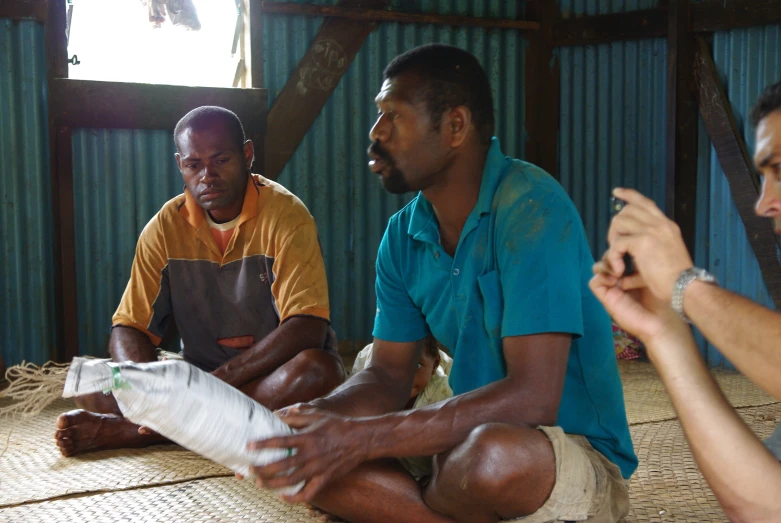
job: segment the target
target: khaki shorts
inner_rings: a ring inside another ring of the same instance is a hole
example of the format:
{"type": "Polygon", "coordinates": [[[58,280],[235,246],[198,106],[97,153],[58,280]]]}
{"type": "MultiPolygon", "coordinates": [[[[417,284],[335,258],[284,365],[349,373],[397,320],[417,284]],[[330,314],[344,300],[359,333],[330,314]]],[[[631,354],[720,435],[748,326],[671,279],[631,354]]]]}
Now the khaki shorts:
{"type": "Polygon", "coordinates": [[[591,446],[586,437],[578,435],[566,435],[560,427],[539,427],[551,441],[554,451],[556,466],[556,481],[550,496],[543,506],[533,514],[525,517],[511,520],[526,523],[543,523],[563,521],[587,521],[591,523],[614,523],[625,517],[629,511],[629,501],[628,482],[624,480],[618,467],[591,446]]]}

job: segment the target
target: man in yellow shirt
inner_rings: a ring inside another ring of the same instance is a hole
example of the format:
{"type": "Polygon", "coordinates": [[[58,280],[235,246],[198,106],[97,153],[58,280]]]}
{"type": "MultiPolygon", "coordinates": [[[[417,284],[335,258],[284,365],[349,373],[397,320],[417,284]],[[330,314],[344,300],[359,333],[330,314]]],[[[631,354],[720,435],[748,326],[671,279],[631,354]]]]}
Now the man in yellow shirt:
{"type": "MultiPolygon", "coordinates": [[[[235,114],[220,107],[200,107],[185,115],[175,128],[176,159],[185,184],[185,192],[166,203],[141,232],[129,282],[112,322],[109,351],[114,361],[155,362],[157,347],[173,319],[182,338],[182,358],[239,389],[272,410],[325,395],[344,380],[344,368],[336,350],[336,340],[329,323],[329,304],[325,270],[314,219],[300,200],[281,185],[250,172],[254,156],[253,142],[245,139],[243,127],[235,114]]],[[[111,448],[136,447],[162,442],[162,438],[123,419],[112,396],[97,395],[78,401],[79,409],[62,414],[57,421],[56,442],[64,456],[111,448]]]]}

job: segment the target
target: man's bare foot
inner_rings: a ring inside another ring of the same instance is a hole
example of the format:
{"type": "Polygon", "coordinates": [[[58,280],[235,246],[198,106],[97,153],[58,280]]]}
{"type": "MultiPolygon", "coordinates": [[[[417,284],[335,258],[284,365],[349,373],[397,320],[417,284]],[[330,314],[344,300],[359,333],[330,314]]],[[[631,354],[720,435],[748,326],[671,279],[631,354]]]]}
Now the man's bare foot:
{"type": "Polygon", "coordinates": [[[57,429],[55,436],[56,443],[63,456],[67,457],[94,451],[122,448],[136,448],[165,442],[166,440],[158,435],[147,435],[139,434],[139,427],[120,416],[112,414],[99,414],[79,409],[67,412],[59,416],[56,423],[57,429]]]}

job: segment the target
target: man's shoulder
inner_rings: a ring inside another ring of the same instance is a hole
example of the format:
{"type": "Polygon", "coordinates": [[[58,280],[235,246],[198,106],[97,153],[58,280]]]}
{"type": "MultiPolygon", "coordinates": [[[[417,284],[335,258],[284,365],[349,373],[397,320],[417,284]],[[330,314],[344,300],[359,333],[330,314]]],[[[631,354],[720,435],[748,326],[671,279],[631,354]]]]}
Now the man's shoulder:
{"type": "Polygon", "coordinates": [[[544,217],[574,217],[579,215],[574,203],[564,189],[555,178],[536,165],[520,160],[512,160],[507,172],[498,186],[495,198],[495,211],[501,220],[507,220],[514,216],[518,218],[544,217]]]}
{"type": "Polygon", "coordinates": [[[536,200],[550,200],[556,203],[572,202],[564,189],[554,177],[541,168],[531,163],[513,158],[507,168],[507,172],[498,187],[500,202],[507,203],[531,199],[536,200]]]}
{"type": "Polygon", "coordinates": [[[300,224],[313,222],[313,218],[303,201],[281,184],[257,174],[253,174],[253,179],[256,186],[262,196],[259,200],[260,211],[265,214],[266,213],[277,215],[278,218],[292,221],[300,224]]]}
{"type": "Polygon", "coordinates": [[[151,218],[142,231],[141,236],[143,237],[153,235],[162,235],[173,232],[177,228],[185,224],[185,222],[180,215],[180,209],[185,203],[185,194],[179,194],[166,202],[155,215],[151,218]]]}

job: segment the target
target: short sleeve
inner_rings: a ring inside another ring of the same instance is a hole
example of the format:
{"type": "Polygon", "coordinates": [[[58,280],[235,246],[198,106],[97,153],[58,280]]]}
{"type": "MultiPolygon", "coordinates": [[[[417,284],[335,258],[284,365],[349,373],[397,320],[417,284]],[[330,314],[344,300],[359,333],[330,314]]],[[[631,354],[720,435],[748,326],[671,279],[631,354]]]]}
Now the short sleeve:
{"type": "Polygon", "coordinates": [[[497,215],[497,260],[504,303],[501,330],[501,337],[518,336],[545,333],[569,333],[578,337],[583,335],[582,284],[583,260],[581,253],[585,239],[581,221],[574,206],[562,190],[546,193],[539,199],[533,194],[517,200],[505,208],[507,213],[497,215]]]}
{"type": "Polygon", "coordinates": [[[128,283],[118,307],[112,319],[112,325],[133,327],[143,332],[149,337],[153,344],[158,345],[165,334],[171,317],[172,309],[170,294],[167,259],[162,231],[158,222],[160,215],[156,215],[146,226],[139,237],[128,283]]]}
{"type": "Polygon", "coordinates": [[[330,321],[328,290],[325,267],[315,224],[313,218],[309,217],[308,221],[299,225],[282,238],[278,246],[273,264],[274,280],[272,286],[272,291],[280,317],[281,322],[293,316],[305,315],[318,317],[330,321]]]}
{"type": "Polygon", "coordinates": [[[392,230],[397,224],[391,223],[386,231],[379,248],[376,264],[377,273],[375,287],[377,299],[377,304],[373,336],[378,339],[394,342],[410,342],[420,340],[429,334],[429,330],[422,312],[413,302],[405,286],[399,261],[395,259],[399,254],[399,249],[392,246],[396,230],[392,230]]]}

